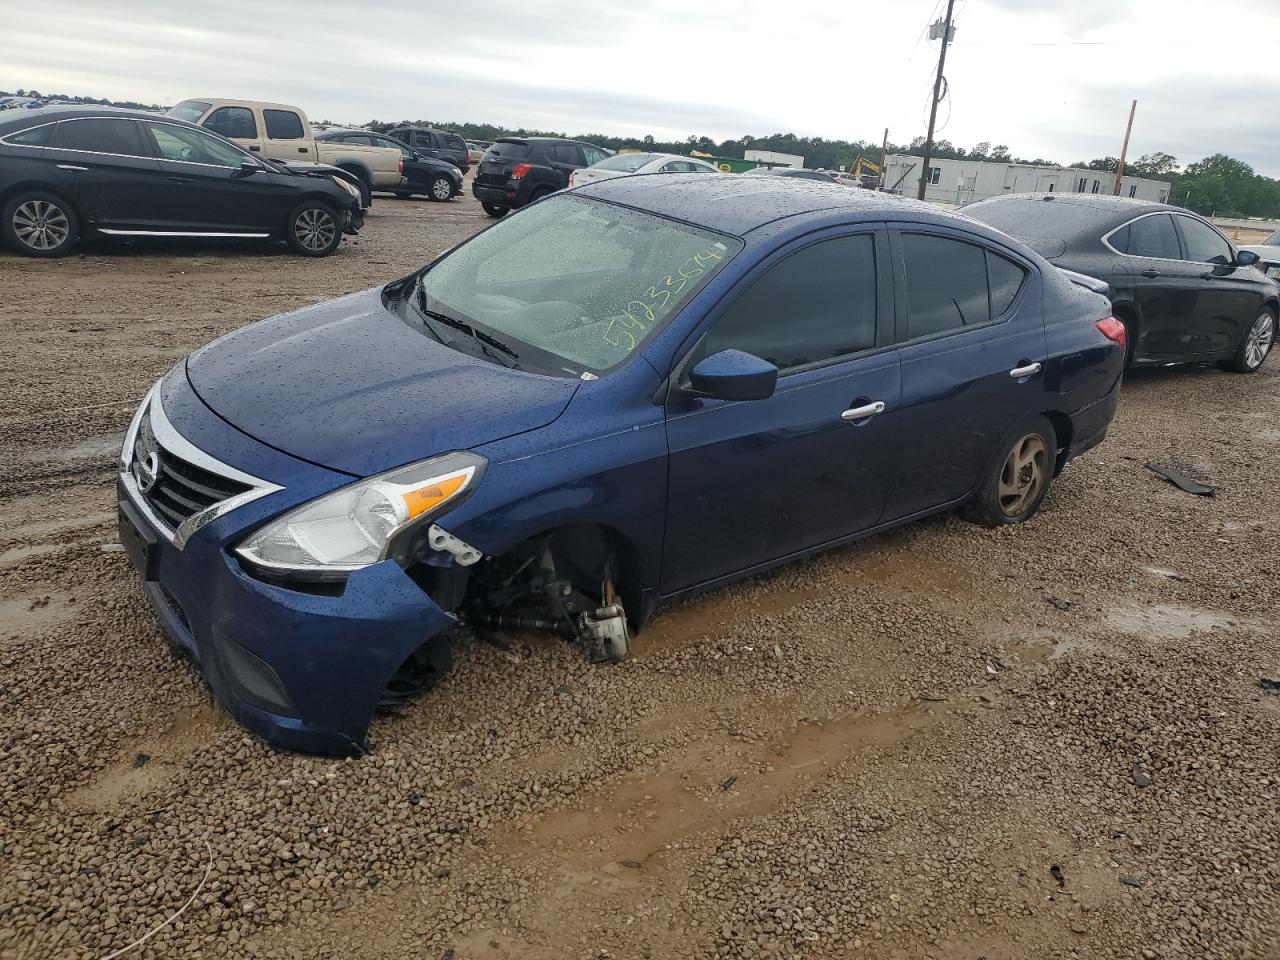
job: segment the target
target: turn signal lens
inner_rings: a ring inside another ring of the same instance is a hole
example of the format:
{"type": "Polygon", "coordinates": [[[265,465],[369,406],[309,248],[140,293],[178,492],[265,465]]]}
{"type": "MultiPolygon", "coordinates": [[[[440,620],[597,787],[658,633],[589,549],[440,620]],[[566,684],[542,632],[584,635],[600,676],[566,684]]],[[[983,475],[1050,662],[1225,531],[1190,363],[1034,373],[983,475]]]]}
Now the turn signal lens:
{"type": "Polygon", "coordinates": [[[470,480],[470,474],[462,472],[423,487],[403,492],[401,496],[406,506],[408,519],[413,519],[442,504],[456,494],[470,480]]]}
{"type": "Polygon", "coordinates": [[[1122,321],[1112,316],[1096,321],[1095,326],[1105,337],[1119,345],[1123,351],[1127,349],[1127,331],[1122,321]]]}

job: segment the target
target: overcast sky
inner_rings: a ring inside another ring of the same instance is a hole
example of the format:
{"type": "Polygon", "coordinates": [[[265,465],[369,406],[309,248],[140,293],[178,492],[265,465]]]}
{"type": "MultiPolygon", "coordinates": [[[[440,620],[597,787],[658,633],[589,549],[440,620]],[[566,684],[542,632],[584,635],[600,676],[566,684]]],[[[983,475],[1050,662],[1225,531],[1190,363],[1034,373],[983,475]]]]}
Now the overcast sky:
{"type": "MultiPolygon", "coordinates": [[[[313,118],[347,122],[411,119],[488,121],[513,126],[666,138],[706,135],[716,139],[783,132],[878,142],[886,125],[899,144],[924,133],[937,44],[921,37],[947,0],[891,0],[887,3],[649,0],[465,0],[343,0],[205,0],[67,0],[39,5],[0,0],[5,50],[0,57],[0,86],[169,104],[201,95],[297,103],[313,118]]],[[[946,63],[951,95],[939,110],[940,136],[966,148],[981,140],[1007,144],[1016,155],[1074,161],[1119,153],[1129,102],[1140,100],[1129,157],[1163,149],[1185,164],[1217,151],[1245,160],[1267,176],[1280,177],[1280,127],[1274,108],[1280,85],[1280,0],[956,0],[957,36],[946,63]]]]}

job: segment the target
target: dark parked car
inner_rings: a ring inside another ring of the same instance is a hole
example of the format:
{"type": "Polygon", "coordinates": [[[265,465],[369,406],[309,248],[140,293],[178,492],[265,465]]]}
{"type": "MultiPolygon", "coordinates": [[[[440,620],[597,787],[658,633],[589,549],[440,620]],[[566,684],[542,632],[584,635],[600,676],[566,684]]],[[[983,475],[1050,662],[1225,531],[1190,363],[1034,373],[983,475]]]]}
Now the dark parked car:
{"type": "Polygon", "coordinates": [[[436,684],[451,665],[448,632],[460,621],[500,629],[551,625],[595,659],[620,658],[658,603],[957,506],[987,526],[1030,519],[1064,464],[1103,439],[1116,406],[1123,367],[1123,330],[1105,300],[1002,233],[920,203],[785,179],[672,174],[608,179],[548,198],[478,234],[419,271],[390,284],[236,330],[177,364],[148,394],[124,437],[118,484],[121,537],[168,637],[200,664],[218,701],[247,726],[278,746],[330,753],[360,753],[372,714],[436,684]]]}
{"type": "Polygon", "coordinates": [[[450,162],[421,155],[406,144],[390,136],[366,131],[332,129],[315,135],[316,141],[329,141],[355,145],[385,147],[400,150],[403,160],[401,171],[406,182],[390,191],[400,198],[415,195],[425,195],[435,201],[448,201],[461,192],[463,183],[463,171],[450,162]]]}
{"type": "Polygon", "coordinates": [[[1163,364],[1191,361],[1217,361],[1234,371],[1253,372],[1261,366],[1274,342],[1280,289],[1257,268],[1258,254],[1236,249],[1215,227],[1186,209],[1131,199],[1097,195],[1044,193],[1003,195],[965,206],[962,212],[1024,241],[1056,265],[1108,283],[1115,315],[1128,329],[1129,361],[1132,365],[1163,364]]]}
{"type": "Polygon", "coordinates": [[[471,162],[469,149],[465,140],[453,132],[424,127],[410,126],[401,126],[388,131],[388,135],[407,144],[421,155],[445,161],[457,167],[465,174],[468,170],[471,162]]]}
{"type": "Polygon", "coordinates": [[[600,162],[610,156],[610,152],[588,143],[558,138],[499,138],[485,153],[473,182],[473,195],[480,201],[486,213],[493,217],[501,217],[510,210],[522,207],[568,185],[572,171],[600,162]]]}
{"type": "Polygon", "coordinates": [[[812,180],[840,185],[839,175],[836,171],[816,170],[805,168],[795,168],[779,167],[771,168],[759,167],[744,172],[748,175],[755,175],[776,176],[812,180]]]}
{"type": "Polygon", "coordinates": [[[284,165],[255,156],[223,138],[184,121],[142,112],[70,105],[0,115],[0,232],[8,245],[25,256],[54,257],[70,253],[82,236],[245,238],[285,240],[299,254],[322,257],[336,250],[343,233],[355,233],[362,222],[359,191],[332,169],[313,164],[284,165]]]}

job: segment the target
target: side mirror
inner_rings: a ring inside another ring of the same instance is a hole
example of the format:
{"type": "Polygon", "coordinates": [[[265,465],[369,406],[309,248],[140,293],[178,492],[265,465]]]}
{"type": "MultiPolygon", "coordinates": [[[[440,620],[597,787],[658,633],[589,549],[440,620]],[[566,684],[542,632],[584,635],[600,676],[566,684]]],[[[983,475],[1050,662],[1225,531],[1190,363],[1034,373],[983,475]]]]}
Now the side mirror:
{"type": "Polygon", "coordinates": [[[708,398],[726,400],[757,400],[770,398],[775,391],[778,373],[777,366],[753,355],[733,348],[715,353],[699,361],[690,372],[690,385],[696,394],[708,398]]]}
{"type": "Polygon", "coordinates": [[[242,178],[251,176],[263,169],[262,165],[250,159],[243,159],[239,168],[234,172],[233,176],[237,178],[242,178]]]}
{"type": "Polygon", "coordinates": [[[1260,260],[1259,255],[1251,251],[1243,250],[1238,250],[1236,256],[1235,265],[1240,267],[1255,266],[1260,260]]]}

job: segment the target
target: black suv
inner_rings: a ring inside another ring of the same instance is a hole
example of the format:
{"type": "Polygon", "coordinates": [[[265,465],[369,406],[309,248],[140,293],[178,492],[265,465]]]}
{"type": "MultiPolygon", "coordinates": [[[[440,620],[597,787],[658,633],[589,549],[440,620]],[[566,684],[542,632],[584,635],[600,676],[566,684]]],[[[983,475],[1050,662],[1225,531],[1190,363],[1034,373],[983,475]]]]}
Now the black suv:
{"type": "Polygon", "coordinates": [[[359,190],[337,168],[305,163],[285,165],[252,154],[226,139],[185,121],[143,112],[84,106],[57,106],[33,110],[16,110],[0,115],[0,235],[16,252],[33,257],[59,257],[72,251],[81,236],[283,239],[304,256],[326,256],[339,246],[343,233],[355,233],[362,222],[359,190]]]}
{"type": "Polygon", "coordinates": [[[465,176],[470,164],[469,150],[464,139],[453,132],[423,127],[402,126],[387,131],[387,135],[407,144],[421,155],[445,161],[459,168],[465,176]]]}
{"type": "Polygon", "coordinates": [[[501,217],[511,209],[519,208],[552,192],[567,187],[569,176],[574,170],[600,162],[612,153],[590,143],[558,138],[500,138],[488,149],[480,163],[471,191],[491,217],[501,217]]]}
{"type": "Polygon", "coordinates": [[[433,201],[448,201],[461,192],[463,183],[463,171],[450,162],[421,155],[401,141],[390,136],[362,130],[331,129],[315,135],[316,140],[364,146],[384,147],[399,150],[403,159],[401,170],[406,182],[395,188],[373,188],[379,190],[389,190],[399,197],[404,198],[423,193],[433,201]]]}

